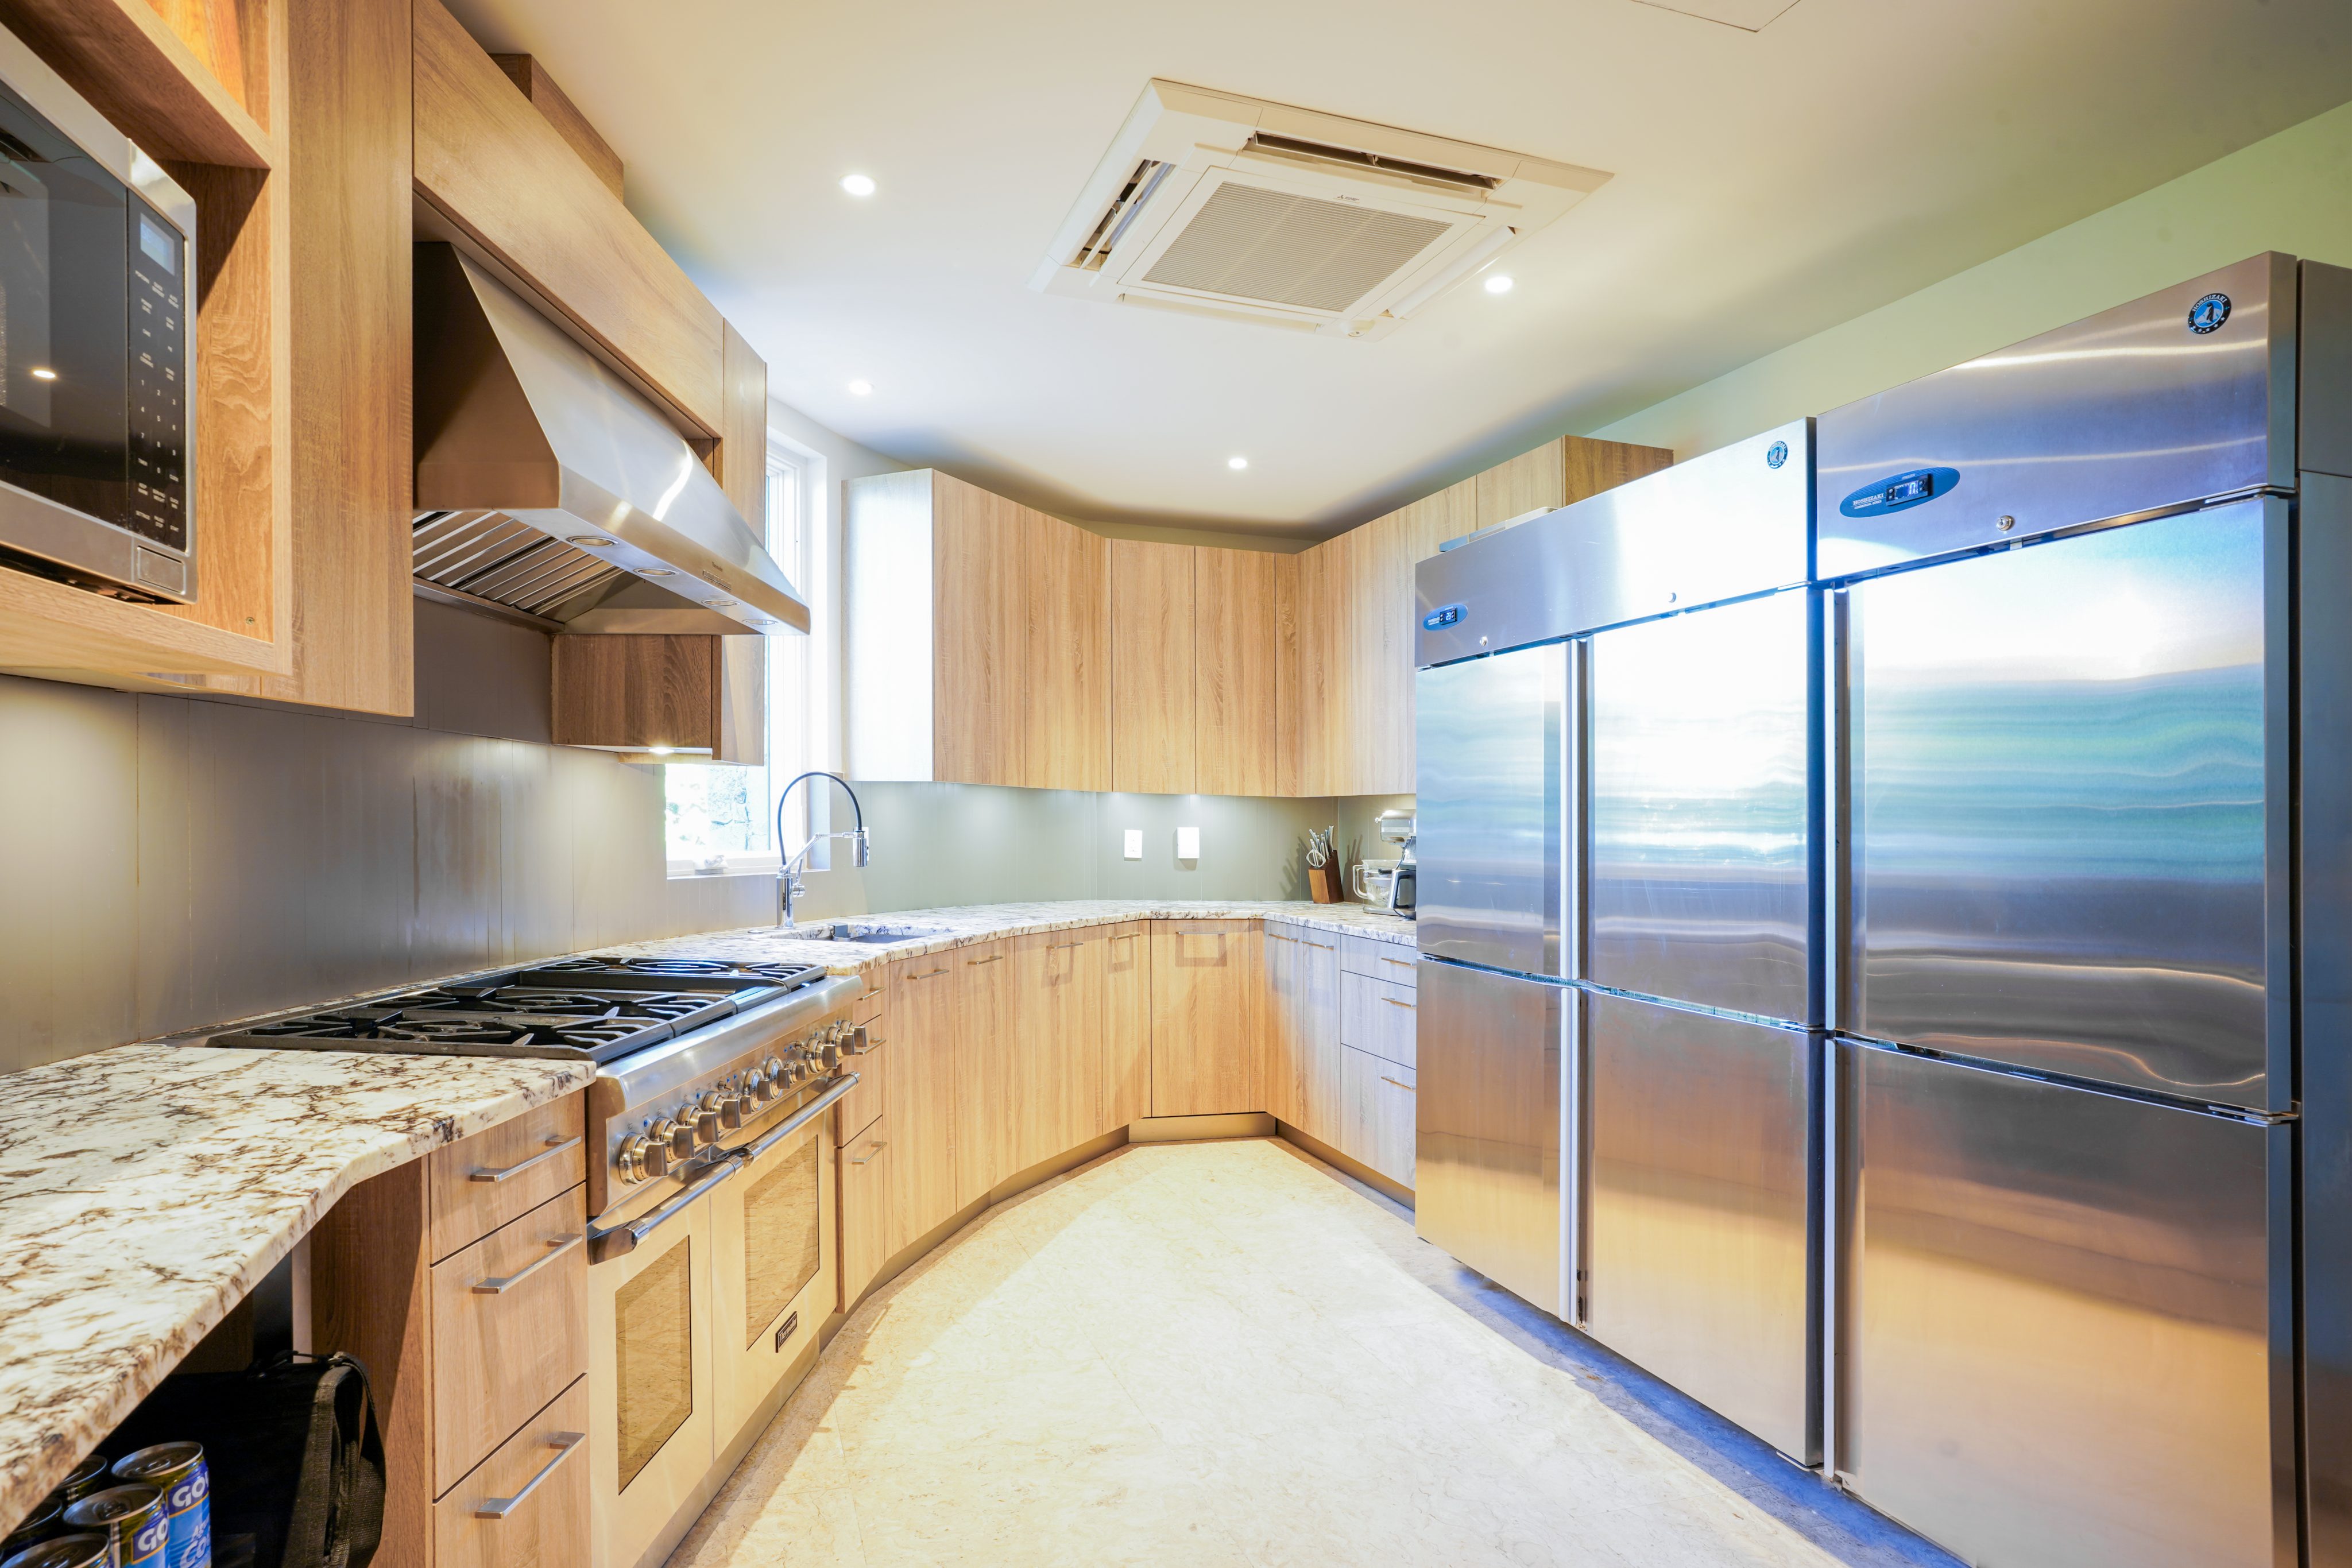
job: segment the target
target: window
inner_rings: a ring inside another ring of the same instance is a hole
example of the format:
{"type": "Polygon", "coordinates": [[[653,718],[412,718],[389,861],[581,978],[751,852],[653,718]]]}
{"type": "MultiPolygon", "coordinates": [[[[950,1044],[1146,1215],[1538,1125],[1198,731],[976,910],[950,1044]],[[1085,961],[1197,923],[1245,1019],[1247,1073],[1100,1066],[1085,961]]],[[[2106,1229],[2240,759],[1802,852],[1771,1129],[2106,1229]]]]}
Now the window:
{"type": "MultiPolygon", "coordinates": [[[[824,716],[817,695],[824,664],[819,646],[831,620],[823,602],[824,464],[815,455],[772,435],[764,502],[764,536],[770,552],[813,610],[812,635],[766,636],[767,691],[765,767],[685,763],[665,767],[667,853],[672,876],[774,873],[780,851],[774,841],[776,795],[788,780],[819,763],[818,734],[824,716]]],[[[784,851],[797,848],[806,831],[805,788],[794,794],[784,851]]]]}

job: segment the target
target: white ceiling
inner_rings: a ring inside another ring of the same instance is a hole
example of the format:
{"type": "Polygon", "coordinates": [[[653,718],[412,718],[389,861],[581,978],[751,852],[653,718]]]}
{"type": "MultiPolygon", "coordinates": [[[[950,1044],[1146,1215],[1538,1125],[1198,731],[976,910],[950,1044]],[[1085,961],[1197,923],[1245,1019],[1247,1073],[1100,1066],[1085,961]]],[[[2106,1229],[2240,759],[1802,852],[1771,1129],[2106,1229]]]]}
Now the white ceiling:
{"type": "Polygon", "coordinates": [[[1745,18],[1774,9],[1753,0],[1194,0],[1149,6],[1022,0],[780,5],[761,0],[452,0],[453,9],[493,49],[535,53],[626,161],[628,202],[769,361],[773,393],[840,433],[908,464],[938,465],[1069,517],[1324,535],[1562,430],[1593,428],[2216,158],[2352,97],[2352,6],[2330,0],[1800,0],[1755,32],[1664,8],[1666,2],[1745,18]],[[1025,279],[1147,79],[1155,75],[1614,172],[1612,183],[1497,264],[1518,282],[1506,297],[1460,289],[1377,342],[1325,339],[1032,293],[1025,279]],[[880,183],[862,202],[836,184],[851,170],[880,183]]]}

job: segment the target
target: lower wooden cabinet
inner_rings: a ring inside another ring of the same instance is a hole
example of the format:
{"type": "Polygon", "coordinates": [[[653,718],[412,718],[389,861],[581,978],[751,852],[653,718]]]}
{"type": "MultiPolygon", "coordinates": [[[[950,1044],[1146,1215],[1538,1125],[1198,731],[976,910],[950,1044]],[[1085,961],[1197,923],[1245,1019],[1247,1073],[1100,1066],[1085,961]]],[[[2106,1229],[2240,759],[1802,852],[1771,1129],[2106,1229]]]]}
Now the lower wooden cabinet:
{"type": "Polygon", "coordinates": [[[1409,1189],[1414,1182],[1417,1071],[1351,1047],[1340,1048],[1342,1118],[1337,1147],[1343,1153],[1409,1189]]]}
{"type": "Polygon", "coordinates": [[[977,1200],[1016,1167],[1018,1134],[1013,1105],[1015,1085],[1023,1082],[1026,1059],[1038,1044],[1026,1038],[1015,941],[1006,940],[956,949],[943,956],[952,966],[954,991],[952,1048],[956,1091],[952,1160],[952,1212],[977,1200]]]}
{"type": "Polygon", "coordinates": [[[1415,988],[1350,973],[1340,977],[1340,1040],[1348,1045],[1406,1066],[1417,1065],[1417,996],[1415,988]]]}
{"type": "Polygon", "coordinates": [[[894,1129],[898,1146],[887,1169],[889,1255],[944,1221],[958,1209],[955,1162],[959,1101],[957,987],[962,955],[951,952],[894,963],[888,980],[891,1064],[885,1088],[884,1117],[894,1129]]]}
{"type": "Polygon", "coordinates": [[[895,1237],[891,1223],[891,1158],[889,1122],[887,1115],[877,1118],[866,1129],[843,1141],[839,1153],[840,1249],[840,1309],[845,1312],[855,1307],[889,1258],[905,1243],[895,1237]]]}
{"type": "Polygon", "coordinates": [[[1006,1081],[1014,1099],[1010,1110],[1014,1130],[1011,1166],[995,1176],[998,1181],[1086,1143],[1105,1131],[1105,1040],[1110,940],[1101,928],[1036,934],[1014,944],[1014,975],[1019,1028],[1018,1066],[1006,1081]]]}
{"type": "Polygon", "coordinates": [[[585,1450],[590,1425],[588,1385],[583,1376],[532,1417],[433,1506],[435,1568],[576,1568],[592,1561],[591,1473],[585,1450]],[[501,1501],[517,1499],[505,1511],[485,1519],[501,1501]]]}
{"type": "Polygon", "coordinates": [[[585,1188],[576,1186],[432,1267],[435,1409],[434,1469],[436,1495],[445,1492],[587,1369],[585,1188]]]}
{"type": "Polygon", "coordinates": [[[1150,1114],[1152,951],[1150,923],[1135,922],[1111,927],[1106,939],[1106,994],[1103,1083],[1106,1107],[1101,1124],[1104,1131],[1125,1126],[1150,1114]]]}
{"type": "Polygon", "coordinates": [[[1152,1115],[1157,1117],[1256,1112],[1263,1109],[1264,1085],[1260,1046],[1263,985],[1259,922],[1242,920],[1172,920],[1154,923],[1152,943],[1152,1115]]]}

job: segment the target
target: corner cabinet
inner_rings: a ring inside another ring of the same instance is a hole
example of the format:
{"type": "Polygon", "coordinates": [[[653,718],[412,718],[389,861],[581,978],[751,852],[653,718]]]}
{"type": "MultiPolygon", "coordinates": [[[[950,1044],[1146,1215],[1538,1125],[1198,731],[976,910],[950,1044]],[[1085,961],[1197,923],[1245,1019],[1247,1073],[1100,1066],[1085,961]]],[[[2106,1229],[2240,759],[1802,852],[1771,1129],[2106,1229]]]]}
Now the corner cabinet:
{"type": "Polygon", "coordinates": [[[859,780],[929,780],[1095,790],[1110,789],[1109,541],[930,469],[849,481],[845,555],[848,769],[859,780]]]}

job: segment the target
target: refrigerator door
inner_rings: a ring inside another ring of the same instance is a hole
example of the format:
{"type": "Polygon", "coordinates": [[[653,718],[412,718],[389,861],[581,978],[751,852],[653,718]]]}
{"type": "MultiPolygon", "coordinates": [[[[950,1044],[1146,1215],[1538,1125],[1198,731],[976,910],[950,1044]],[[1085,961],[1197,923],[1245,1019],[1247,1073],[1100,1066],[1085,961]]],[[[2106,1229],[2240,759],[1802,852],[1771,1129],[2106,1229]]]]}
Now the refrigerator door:
{"type": "Polygon", "coordinates": [[[1559,1316],[1568,1314],[1563,1288],[1562,1068],[1568,989],[1560,986],[1423,959],[1418,967],[1418,1056],[1415,1196],[1415,1233],[1524,1299],[1559,1316]]]}
{"type": "Polygon", "coordinates": [[[1840,1465],[1859,1495],[1969,1560],[2011,1568],[2274,1568],[2295,1562],[2291,1333],[2285,1287],[2289,1131],[1892,1051],[1842,1046],[1859,1078],[1860,1171],[1852,1232],[1840,1465]]]}
{"type": "Polygon", "coordinates": [[[1421,953],[1525,974],[1562,975],[1563,792],[1568,732],[1568,646],[1556,643],[1419,672],[1417,679],[1417,931],[1421,953]]]}
{"type": "Polygon", "coordinates": [[[1808,963],[1815,906],[1811,838],[1811,601],[1801,590],[1600,633],[1591,640],[1590,978],[1603,987],[1799,1022],[1816,1022],[1808,963]]]}
{"type": "Polygon", "coordinates": [[[2287,1014],[2265,995],[2267,967],[2284,963],[2285,875],[2266,875],[2266,854],[2284,862],[2285,792],[2264,785],[2285,778],[2284,695],[2265,680],[2265,638],[2284,626],[2284,503],[2253,501],[1873,580],[1853,590],[1849,664],[1853,1033],[2192,1099],[2277,1110],[2291,1103],[2287,1014]]]}
{"type": "Polygon", "coordinates": [[[1818,419],[1817,569],[1822,580],[1842,578],[1947,553],[2000,546],[2082,524],[2149,514],[2266,486],[2286,490],[2294,485],[2298,298],[2294,258],[2268,253],[1831,412],[1818,419]]]}
{"type": "Polygon", "coordinates": [[[1589,1333],[1804,1464],[1819,1458],[1816,1191],[1812,1149],[1820,1048],[1814,1035],[1594,993],[1588,999],[1590,1180],[1587,1303],[1589,1333]]]}

